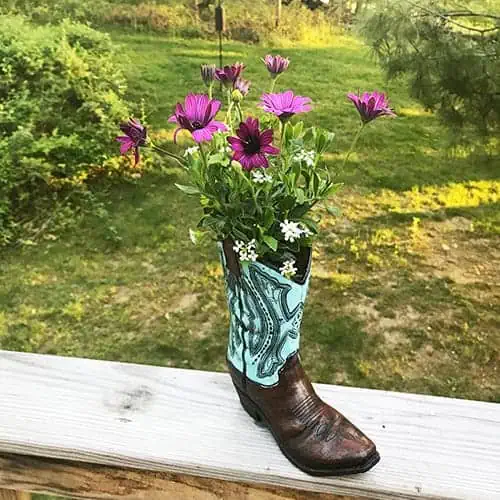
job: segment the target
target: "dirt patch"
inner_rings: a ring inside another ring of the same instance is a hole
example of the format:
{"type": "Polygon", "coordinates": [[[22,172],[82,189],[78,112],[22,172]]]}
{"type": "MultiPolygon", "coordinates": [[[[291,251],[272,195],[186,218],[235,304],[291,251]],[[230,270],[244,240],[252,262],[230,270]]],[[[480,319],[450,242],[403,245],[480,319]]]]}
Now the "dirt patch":
{"type": "Polygon", "coordinates": [[[375,299],[371,299],[367,297],[362,297],[352,301],[347,308],[348,312],[361,319],[364,323],[363,329],[370,334],[382,334],[388,347],[395,347],[409,342],[405,332],[409,328],[417,324],[420,318],[420,314],[409,305],[402,306],[402,307],[392,311],[393,316],[389,317],[383,316],[377,308],[377,303],[375,299]]]}
{"type": "Polygon", "coordinates": [[[475,238],[474,234],[470,232],[470,220],[460,217],[456,217],[448,221],[430,224],[427,229],[428,243],[426,250],[421,255],[425,265],[430,269],[433,275],[442,278],[447,278],[458,284],[466,285],[479,283],[500,284],[500,247],[491,243],[491,239],[483,238],[475,238]]]}

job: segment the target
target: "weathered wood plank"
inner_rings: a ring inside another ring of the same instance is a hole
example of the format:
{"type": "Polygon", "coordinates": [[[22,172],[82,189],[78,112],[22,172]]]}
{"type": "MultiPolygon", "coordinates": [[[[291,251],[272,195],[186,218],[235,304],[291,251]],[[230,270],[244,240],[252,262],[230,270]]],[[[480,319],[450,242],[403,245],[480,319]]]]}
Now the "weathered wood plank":
{"type": "Polygon", "coordinates": [[[211,478],[341,495],[363,496],[376,499],[397,498],[500,499],[500,406],[494,404],[334,386],[317,385],[318,392],[364,430],[376,441],[382,457],[380,464],[367,474],[342,478],[313,478],[293,467],[281,454],[269,433],[252,422],[240,407],[227,374],[27,354],[0,352],[0,452],[31,455],[211,478]]]}
{"type": "Polygon", "coordinates": [[[29,493],[25,492],[10,490],[6,490],[0,489],[0,500],[30,500],[31,496],[29,493]]]}
{"type": "MultiPolygon", "coordinates": [[[[253,485],[164,472],[152,472],[111,467],[18,455],[0,455],[0,485],[7,485],[15,489],[69,496],[74,499],[84,498],[99,499],[142,500],[322,500],[363,500],[359,497],[335,496],[323,493],[315,493],[253,485]]],[[[15,496],[3,498],[0,493],[0,500],[26,500],[15,496]]],[[[15,495],[15,491],[10,492],[15,495]]]]}

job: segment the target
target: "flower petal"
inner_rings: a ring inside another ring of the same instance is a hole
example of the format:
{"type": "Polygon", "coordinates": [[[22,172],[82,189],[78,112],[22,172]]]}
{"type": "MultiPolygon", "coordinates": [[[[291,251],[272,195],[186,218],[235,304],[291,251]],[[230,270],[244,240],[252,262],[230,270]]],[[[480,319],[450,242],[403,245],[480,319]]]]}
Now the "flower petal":
{"type": "Polygon", "coordinates": [[[227,127],[225,123],[216,120],[212,120],[210,123],[210,125],[215,126],[218,131],[227,131],[227,127]]]}
{"type": "Polygon", "coordinates": [[[244,151],[244,147],[243,143],[240,138],[234,137],[228,137],[227,140],[231,145],[231,147],[233,150],[234,151],[244,151]]]}
{"type": "Polygon", "coordinates": [[[264,131],[263,131],[260,136],[260,141],[261,145],[267,145],[271,143],[273,139],[273,131],[272,129],[268,129],[264,131]]]}
{"type": "Polygon", "coordinates": [[[120,147],[120,153],[122,154],[126,154],[133,146],[134,148],[134,143],[129,137],[125,138],[119,137],[121,138],[117,138],[118,141],[122,143],[120,147]]]}
{"type": "Polygon", "coordinates": [[[213,135],[213,131],[210,130],[208,126],[204,128],[195,130],[192,133],[193,139],[197,142],[207,142],[211,140],[213,135]]]}
{"type": "Polygon", "coordinates": [[[175,145],[177,142],[177,136],[178,134],[182,129],[183,128],[179,127],[174,131],[173,141],[175,145]]]}
{"type": "Polygon", "coordinates": [[[280,153],[280,149],[271,145],[266,145],[261,148],[261,150],[262,152],[273,155],[276,155],[280,153]]]}

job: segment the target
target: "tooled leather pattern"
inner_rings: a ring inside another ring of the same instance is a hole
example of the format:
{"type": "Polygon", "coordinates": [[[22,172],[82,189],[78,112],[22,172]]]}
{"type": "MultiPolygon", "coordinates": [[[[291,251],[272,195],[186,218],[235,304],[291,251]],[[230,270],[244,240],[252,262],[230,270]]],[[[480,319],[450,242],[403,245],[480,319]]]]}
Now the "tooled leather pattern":
{"type": "Polygon", "coordinates": [[[315,393],[311,393],[291,409],[292,414],[303,424],[305,428],[310,430],[311,434],[314,438],[328,442],[335,438],[339,432],[334,429],[335,425],[339,420],[339,418],[327,419],[325,422],[325,404],[317,397],[315,393]]]}
{"type": "Polygon", "coordinates": [[[255,378],[254,382],[269,386],[278,381],[278,372],[283,366],[290,352],[298,350],[301,322],[304,308],[305,292],[298,299],[296,291],[292,295],[292,286],[287,282],[278,280],[263,266],[250,264],[238,279],[224,267],[227,297],[230,313],[230,329],[228,351],[228,358],[243,365],[243,352],[245,344],[250,364],[254,365],[255,378]],[[291,301],[292,307],[288,306],[291,301]]]}
{"type": "Polygon", "coordinates": [[[291,339],[297,339],[304,306],[304,301],[299,301],[291,311],[288,306],[287,296],[291,289],[289,284],[281,283],[258,267],[251,265],[248,270],[248,274],[243,277],[243,297],[246,302],[245,312],[249,315],[248,329],[250,354],[257,365],[257,376],[263,378],[272,375],[284,364],[285,360],[281,355],[283,344],[291,339]],[[255,309],[258,314],[252,314],[255,309]]]}

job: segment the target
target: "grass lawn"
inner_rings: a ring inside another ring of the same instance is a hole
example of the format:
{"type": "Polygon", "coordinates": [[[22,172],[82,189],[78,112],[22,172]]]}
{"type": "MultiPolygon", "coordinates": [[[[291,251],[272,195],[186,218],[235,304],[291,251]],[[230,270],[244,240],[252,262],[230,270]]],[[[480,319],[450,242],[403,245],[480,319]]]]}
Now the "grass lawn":
{"type": "MultiPolygon", "coordinates": [[[[341,217],[325,217],[322,235],[316,247],[310,296],[303,323],[303,362],[314,381],[496,401],[500,401],[500,209],[500,158],[446,148],[446,133],[435,118],[409,99],[402,82],[386,83],[366,48],[357,39],[338,36],[328,47],[299,47],[279,49],[293,61],[279,85],[312,97],[316,107],[305,119],[336,132],[338,140],[328,157],[332,170],[338,169],[357,126],[357,114],[344,97],[347,90],[385,88],[399,116],[396,120],[380,120],[369,127],[339,178],[346,185],[337,202],[344,209],[341,217]]],[[[38,245],[3,252],[0,281],[0,348],[220,371],[225,370],[225,348],[228,320],[219,265],[214,245],[192,246],[187,229],[195,226],[198,214],[197,202],[172,186],[183,177],[174,167],[163,174],[146,173],[140,180],[103,189],[99,194],[110,214],[108,218],[86,217],[75,230],[56,236],[47,235],[38,245]]],[[[131,100],[144,99],[151,123],[167,130],[159,135],[170,142],[173,127],[166,122],[174,104],[190,90],[201,90],[197,71],[201,62],[216,61],[216,44],[205,41],[174,41],[162,37],[115,32],[113,36],[128,59],[131,100]]],[[[268,51],[263,47],[226,43],[225,61],[244,60],[248,65],[247,76],[253,82],[252,103],[269,84],[259,59],[268,51]]]]}

